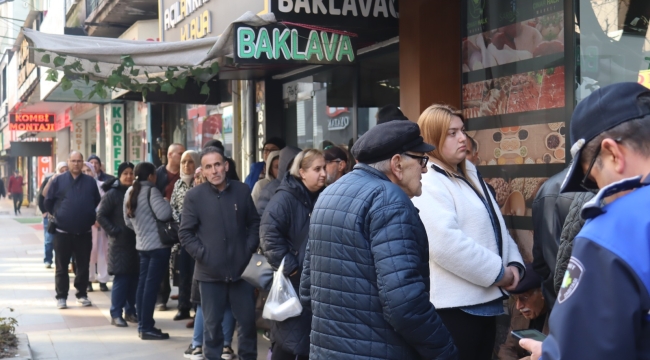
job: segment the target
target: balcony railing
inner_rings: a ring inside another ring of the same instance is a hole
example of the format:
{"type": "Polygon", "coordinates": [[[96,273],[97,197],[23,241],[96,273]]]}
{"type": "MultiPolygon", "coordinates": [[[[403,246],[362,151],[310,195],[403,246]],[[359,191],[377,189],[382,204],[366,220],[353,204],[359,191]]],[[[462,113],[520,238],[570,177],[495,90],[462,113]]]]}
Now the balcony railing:
{"type": "Polygon", "coordinates": [[[86,17],[89,17],[91,13],[93,13],[94,10],[100,7],[101,4],[107,0],[85,0],[86,2],[86,17]]]}

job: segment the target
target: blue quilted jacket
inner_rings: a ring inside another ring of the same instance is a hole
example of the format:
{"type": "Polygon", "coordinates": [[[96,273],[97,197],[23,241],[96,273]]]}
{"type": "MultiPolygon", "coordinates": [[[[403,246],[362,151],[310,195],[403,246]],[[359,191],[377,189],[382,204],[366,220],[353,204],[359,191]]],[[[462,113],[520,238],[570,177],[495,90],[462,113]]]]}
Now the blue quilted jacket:
{"type": "Polygon", "coordinates": [[[363,164],[357,164],[353,171],[325,189],[319,198],[312,213],[308,243],[301,280],[300,295],[304,306],[311,306],[313,312],[310,353],[310,360],[341,359],[457,359],[457,352],[450,335],[429,300],[428,242],[426,232],[415,207],[403,191],[380,172],[363,164]]]}

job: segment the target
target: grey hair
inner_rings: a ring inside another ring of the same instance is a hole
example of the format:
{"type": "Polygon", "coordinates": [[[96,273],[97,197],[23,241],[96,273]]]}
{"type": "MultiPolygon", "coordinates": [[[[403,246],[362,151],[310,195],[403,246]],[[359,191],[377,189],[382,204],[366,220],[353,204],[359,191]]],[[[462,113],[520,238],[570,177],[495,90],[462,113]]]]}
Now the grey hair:
{"type": "MultiPolygon", "coordinates": [[[[583,165],[590,163],[603,140],[608,139],[621,139],[620,143],[624,144],[635,152],[647,158],[650,157],[650,117],[645,117],[628,121],[618,125],[600,134],[586,144],[583,150],[580,161],[583,165]]],[[[600,156],[596,162],[599,167],[603,165],[600,156]]]]}
{"type": "Polygon", "coordinates": [[[368,166],[377,170],[385,174],[391,171],[391,159],[387,159],[375,163],[369,164],[367,164],[368,166]]]}

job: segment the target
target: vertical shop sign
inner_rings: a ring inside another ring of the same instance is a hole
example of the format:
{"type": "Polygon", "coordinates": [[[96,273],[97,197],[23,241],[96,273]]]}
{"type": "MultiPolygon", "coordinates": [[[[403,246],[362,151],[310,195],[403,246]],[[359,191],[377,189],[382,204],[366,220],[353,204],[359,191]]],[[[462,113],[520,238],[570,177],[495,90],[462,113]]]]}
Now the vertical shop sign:
{"type": "Polygon", "coordinates": [[[37,174],[37,186],[41,186],[39,185],[42,184],[44,178],[47,173],[51,172],[51,157],[38,157],[37,174]]]}
{"type": "Polygon", "coordinates": [[[76,120],[72,122],[73,126],[73,135],[71,141],[71,151],[78,151],[86,156],[90,154],[84,154],[86,147],[86,137],[85,120],[76,120]]]}
{"type": "Polygon", "coordinates": [[[265,81],[257,81],[256,84],[256,103],[257,125],[257,138],[258,160],[262,162],[264,153],[263,152],[265,137],[265,81]]]}
{"type": "Polygon", "coordinates": [[[112,104],[104,106],[104,112],[106,139],[106,172],[115,176],[117,176],[118,165],[124,161],[124,132],[124,104],[112,104]]]}

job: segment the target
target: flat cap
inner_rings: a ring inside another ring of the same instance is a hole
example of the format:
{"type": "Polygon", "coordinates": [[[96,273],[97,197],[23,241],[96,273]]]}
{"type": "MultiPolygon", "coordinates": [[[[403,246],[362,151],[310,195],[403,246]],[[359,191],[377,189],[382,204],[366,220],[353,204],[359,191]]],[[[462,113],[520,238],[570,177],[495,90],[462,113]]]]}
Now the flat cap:
{"type": "Polygon", "coordinates": [[[344,150],[337,146],[330,146],[323,151],[325,160],[328,161],[340,160],[348,162],[348,156],[346,152],[344,150]]]}
{"type": "Polygon", "coordinates": [[[520,281],[518,285],[514,290],[510,291],[511,294],[521,294],[533,289],[541,288],[542,283],[542,279],[534,270],[532,264],[525,264],[525,276],[520,281]]]}
{"type": "Polygon", "coordinates": [[[427,153],[432,151],[436,148],[432,145],[425,143],[420,133],[419,126],[411,121],[394,120],[381,124],[377,125],[360,137],[354,145],[351,150],[352,155],[356,158],[359,163],[371,164],[389,159],[393,156],[407,151],[427,153]]]}

